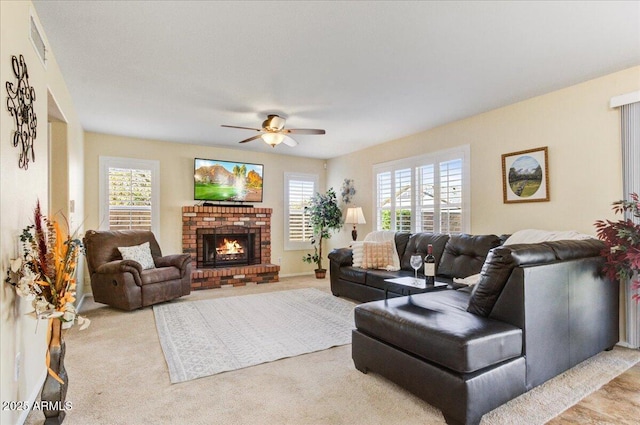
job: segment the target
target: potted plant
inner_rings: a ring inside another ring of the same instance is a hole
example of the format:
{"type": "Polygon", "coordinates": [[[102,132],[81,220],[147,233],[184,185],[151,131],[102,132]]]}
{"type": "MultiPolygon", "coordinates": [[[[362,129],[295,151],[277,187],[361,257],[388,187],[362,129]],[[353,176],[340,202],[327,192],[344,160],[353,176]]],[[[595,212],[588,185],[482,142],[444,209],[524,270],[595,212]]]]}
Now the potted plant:
{"type": "MultiPolygon", "coordinates": [[[[632,278],[632,289],[636,291],[640,289],[640,221],[640,198],[637,193],[632,193],[629,200],[621,200],[613,203],[613,210],[617,213],[629,212],[635,219],[630,218],[613,222],[609,220],[598,220],[595,224],[598,238],[605,242],[606,248],[602,254],[606,259],[604,270],[608,277],[614,280],[624,281],[632,278]]],[[[640,302],[640,294],[634,293],[632,298],[640,302]]]]}
{"type": "Polygon", "coordinates": [[[302,260],[310,264],[314,262],[317,266],[315,270],[317,279],[326,277],[326,270],[322,266],[322,244],[324,239],[328,239],[332,236],[330,232],[339,230],[342,226],[342,213],[338,207],[336,195],[332,187],[324,194],[316,193],[311,200],[308,206],[305,207],[305,212],[309,214],[311,224],[314,236],[311,241],[314,247],[314,254],[308,254],[304,256],[302,260]]]}

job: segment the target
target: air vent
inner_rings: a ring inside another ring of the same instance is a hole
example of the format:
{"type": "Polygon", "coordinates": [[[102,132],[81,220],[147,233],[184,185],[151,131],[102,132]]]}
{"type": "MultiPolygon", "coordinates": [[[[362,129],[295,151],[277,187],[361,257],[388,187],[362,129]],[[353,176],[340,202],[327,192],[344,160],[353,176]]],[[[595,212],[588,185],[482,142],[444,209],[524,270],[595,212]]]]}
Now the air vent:
{"type": "Polygon", "coordinates": [[[44,40],[38,27],[33,16],[30,16],[30,38],[35,50],[39,57],[42,63],[46,68],[46,51],[47,51],[44,40]]]}

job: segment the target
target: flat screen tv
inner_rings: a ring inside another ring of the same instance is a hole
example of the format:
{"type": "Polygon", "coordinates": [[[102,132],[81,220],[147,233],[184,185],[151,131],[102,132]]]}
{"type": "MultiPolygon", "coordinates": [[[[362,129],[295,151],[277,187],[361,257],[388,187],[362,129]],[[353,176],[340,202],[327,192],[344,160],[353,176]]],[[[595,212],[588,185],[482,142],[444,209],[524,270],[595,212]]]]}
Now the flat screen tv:
{"type": "Polygon", "coordinates": [[[194,199],[203,201],[236,202],[262,202],[263,196],[263,165],[241,162],[236,162],[208,159],[194,158],[194,199]]]}

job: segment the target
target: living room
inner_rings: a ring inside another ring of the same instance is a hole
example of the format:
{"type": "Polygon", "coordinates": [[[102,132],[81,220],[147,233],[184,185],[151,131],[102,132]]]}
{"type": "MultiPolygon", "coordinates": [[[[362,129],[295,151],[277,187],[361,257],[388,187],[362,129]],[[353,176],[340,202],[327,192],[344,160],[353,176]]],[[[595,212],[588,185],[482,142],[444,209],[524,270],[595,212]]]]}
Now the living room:
{"type": "MultiPolygon", "coordinates": [[[[407,129],[373,145],[302,155],[294,149],[323,149],[323,135],[299,136],[297,148],[279,145],[274,149],[259,141],[261,146],[241,149],[237,142],[253,134],[239,130],[224,129],[228,143],[208,144],[168,141],[158,137],[87,130],[64,75],[56,58],[58,47],[47,39],[47,22],[40,22],[38,2],[2,2],[2,82],[15,80],[10,56],[23,54],[29,69],[29,81],[36,91],[35,111],[38,117],[35,157],[26,171],[18,166],[18,152],[9,142],[15,124],[6,110],[1,116],[1,153],[2,233],[1,238],[3,274],[18,251],[17,235],[30,221],[35,203],[38,198],[48,212],[62,211],[70,220],[70,228],[100,229],[100,157],[112,157],[157,160],[160,164],[160,219],[157,237],[164,253],[182,253],[182,207],[197,205],[193,195],[193,158],[204,158],[264,164],[265,185],[263,202],[254,204],[259,208],[271,208],[271,262],[280,266],[280,277],[307,279],[314,267],[300,260],[309,250],[288,250],[285,246],[285,173],[299,173],[318,176],[318,189],[321,193],[332,187],[339,192],[346,178],[352,180],[355,191],[351,204],[363,208],[367,224],[358,224],[359,239],[376,228],[375,166],[397,160],[460,149],[466,152],[469,171],[466,231],[473,234],[509,234],[522,229],[572,230],[593,235],[596,219],[614,219],[610,204],[623,197],[620,116],[619,110],[610,106],[611,99],[640,90],[640,59],[604,65],[596,71],[586,70],[578,79],[549,83],[545,90],[494,105],[479,112],[467,112],[464,103],[477,95],[463,90],[449,93],[449,101],[461,105],[456,112],[416,131],[407,129]],[[503,203],[501,155],[547,146],[550,201],[546,202],[503,203]],[[29,37],[31,15],[45,36],[48,59],[43,67],[29,37]]],[[[43,331],[23,315],[29,311],[29,305],[6,286],[2,293],[2,400],[30,400],[41,385],[45,346],[43,331]],[[21,364],[19,377],[15,379],[16,364],[21,364]]],[[[228,115],[215,125],[259,126],[259,110],[228,115]]],[[[325,245],[325,251],[351,244],[351,227],[346,225],[325,245]]],[[[298,123],[291,111],[290,126],[326,128],[323,122],[300,115],[298,123]]],[[[90,294],[91,288],[86,270],[79,269],[77,299],[90,294]]],[[[399,404],[409,398],[412,414],[431,409],[403,393],[392,399],[399,404]]],[[[380,118],[368,124],[383,133],[397,124],[380,118]]],[[[378,96],[368,94],[370,102],[383,104],[382,110],[396,108],[387,104],[384,89],[378,96]]],[[[2,423],[19,423],[20,412],[2,411],[2,423]]],[[[480,61],[460,63],[469,68],[469,79],[485,66],[480,61]]],[[[313,416],[315,422],[340,423],[339,419],[313,416]]],[[[515,74],[534,64],[514,63],[515,74]]],[[[71,387],[91,378],[73,376],[71,387]]],[[[122,75],[127,84],[141,84],[132,76],[122,75]]],[[[206,94],[195,95],[194,103],[206,102],[206,94]]],[[[557,57],[553,66],[562,66],[563,57],[557,57]]],[[[350,144],[349,138],[338,139],[344,147],[350,144]]],[[[72,423],[74,411],[69,412],[68,422],[72,423]]],[[[428,120],[427,113],[413,111],[428,120]]],[[[234,288],[224,288],[229,296],[234,288]]],[[[132,313],[133,322],[140,316],[132,313]]]]}

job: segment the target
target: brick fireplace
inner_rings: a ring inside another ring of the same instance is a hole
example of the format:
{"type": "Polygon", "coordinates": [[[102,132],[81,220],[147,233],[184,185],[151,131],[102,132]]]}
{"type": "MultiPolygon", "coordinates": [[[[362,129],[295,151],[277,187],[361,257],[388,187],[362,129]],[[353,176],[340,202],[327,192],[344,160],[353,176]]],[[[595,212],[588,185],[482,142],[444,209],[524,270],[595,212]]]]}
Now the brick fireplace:
{"type": "Polygon", "coordinates": [[[271,263],[271,233],[270,224],[272,209],[217,206],[182,207],[182,224],[183,252],[192,255],[194,268],[192,272],[192,289],[207,289],[228,286],[244,286],[248,283],[260,283],[277,282],[280,267],[271,263]]]}

